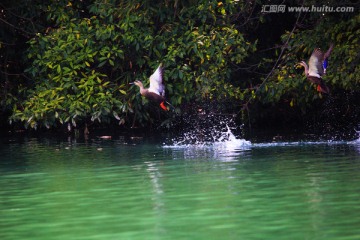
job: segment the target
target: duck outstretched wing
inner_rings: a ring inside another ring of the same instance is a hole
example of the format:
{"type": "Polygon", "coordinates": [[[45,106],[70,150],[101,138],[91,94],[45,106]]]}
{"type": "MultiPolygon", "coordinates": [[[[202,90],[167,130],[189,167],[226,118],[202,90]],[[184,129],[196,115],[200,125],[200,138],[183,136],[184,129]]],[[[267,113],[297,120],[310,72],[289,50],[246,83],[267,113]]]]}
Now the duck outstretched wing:
{"type": "Polygon", "coordinates": [[[324,75],[324,61],[325,63],[325,68],[327,65],[327,59],[330,55],[334,45],[332,44],[331,44],[328,50],[324,53],[318,48],[315,49],[312,54],[309,60],[309,76],[320,77],[323,75],[324,75]]]}
{"type": "Polygon", "coordinates": [[[165,94],[165,87],[163,83],[163,71],[162,64],[160,64],[153,74],[150,77],[150,86],[148,90],[159,95],[164,96],[165,94]]]}
{"type": "Polygon", "coordinates": [[[309,68],[308,75],[320,78],[324,73],[323,63],[324,57],[324,53],[318,48],[316,48],[313,52],[309,60],[309,68]]]}

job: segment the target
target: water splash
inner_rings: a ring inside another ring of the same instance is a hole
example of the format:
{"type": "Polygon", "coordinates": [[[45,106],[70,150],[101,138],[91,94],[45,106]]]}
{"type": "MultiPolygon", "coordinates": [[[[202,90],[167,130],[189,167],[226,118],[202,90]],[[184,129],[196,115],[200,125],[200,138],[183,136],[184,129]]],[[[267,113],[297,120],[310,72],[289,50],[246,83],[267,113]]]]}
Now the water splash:
{"type": "Polygon", "coordinates": [[[240,139],[235,136],[227,125],[226,124],[227,131],[222,133],[219,138],[215,141],[214,142],[214,146],[217,148],[221,148],[227,150],[246,149],[247,149],[251,146],[251,142],[244,139],[240,139]]]}
{"type": "Polygon", "coordinates": [[[237,138],[233,133],[228,125],[225,125],[225,129],[221,130],[218,130],[219,126],[215,126],[210,129],[207,128],[206,130],[190,132],[184,133],[182,137],[180,137],[173,139],[171,144],[167,144],[162,147],[173,150],[174,159],[180,158],[181,159],[196,159],[200,157],[210,159],[216,159],[224,162],[228,162],[237,161],[239,155],[246,154],[246,150],[249,150],[251,147],[251,142],[244,139],[237,138]],[[181,156],[177,156],[178,153],[181,156]]]}
{"type": "Polygon", "coordinates": [[[172,139],[171,144],[166,144],[165,147],[188,148],[194,149],[197,148],[218,150],[225,151],[230,151],[245,150],[250,148],[251,142],[244,139],[238,138],[234,135],[227,123],[225,125],[221,130],[219,130],[223,124],[221,121],[221,124],[214,126],[210,128],[201,129],[197,129],[192,131],[186,132],[182,136],[172,139]]]}

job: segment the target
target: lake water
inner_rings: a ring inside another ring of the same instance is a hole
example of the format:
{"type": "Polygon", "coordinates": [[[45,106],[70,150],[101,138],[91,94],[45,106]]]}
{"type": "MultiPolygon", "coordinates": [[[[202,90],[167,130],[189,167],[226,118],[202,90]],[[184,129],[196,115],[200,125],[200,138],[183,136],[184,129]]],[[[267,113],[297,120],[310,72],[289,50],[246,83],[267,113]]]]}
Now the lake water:
{"type": "Polygon", "coordinates": [[[0,240],[21,239],[82,239],[87,240],[122,239],[360,239],[360,141],[346,142],[290,142],[254,144],[241,140],[215,144],[193,145],[168,145],[143,143],[141,139],[128,143],[121,136],[109,140],[95,139],[79,142],[70,139],[65,141],[46,139],[4,140],[0,146],[0,240]]]}

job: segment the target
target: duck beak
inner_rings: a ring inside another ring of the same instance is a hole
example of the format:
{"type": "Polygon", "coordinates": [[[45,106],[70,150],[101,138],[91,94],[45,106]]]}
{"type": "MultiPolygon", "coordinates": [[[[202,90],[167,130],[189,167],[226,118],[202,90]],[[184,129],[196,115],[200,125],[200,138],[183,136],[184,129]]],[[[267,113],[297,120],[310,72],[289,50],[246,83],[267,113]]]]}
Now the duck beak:
{"type": "Polygon", "coordinates": [[[141,81],[138,80],[133,81],[135,82],[131,82],[128,84],[133,85],[137,85],[135,84],[141,81]]]}

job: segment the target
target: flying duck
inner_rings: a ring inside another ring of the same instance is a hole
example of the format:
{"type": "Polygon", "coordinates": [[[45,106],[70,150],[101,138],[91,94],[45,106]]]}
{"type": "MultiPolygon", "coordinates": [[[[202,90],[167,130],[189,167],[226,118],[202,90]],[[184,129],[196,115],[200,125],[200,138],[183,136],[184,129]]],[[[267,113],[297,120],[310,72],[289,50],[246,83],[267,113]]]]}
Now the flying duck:
{"type": "Polygon", "coordinates": [[[304,67],[304,71],[306,76],[309,81],[317,85],[317,91],[319,92],[326,93],[328,94],[330,90],[329,89],[325,84],[322,78],[323,75],[326,74],[326,70],[328,63],[328,58],[333,48],[333,44],[331,44],[328,50],[324,53],[318,48],[314,49],[314,50],[309,60],[309,65],[307,65],[305,61],[302,61],[298,64],[304,67]]]}
{"type": "Polygon", "coordinates": [[[162,77],[163,75],[163,71],[162,64],[160,64],[153,74],[150,77],[150,84],[149,88],[144,88],[143,84],[140,80],[136,80],[132,83],[131,84],[137,85],[140,89],[140,94],[151,101],[159,103],[161,108],[166,111],[170,110],[165,106],[165,103],[171,106],[172,105],[168,103],[165,98],[165,86],[164,86],[162,77]]]}

